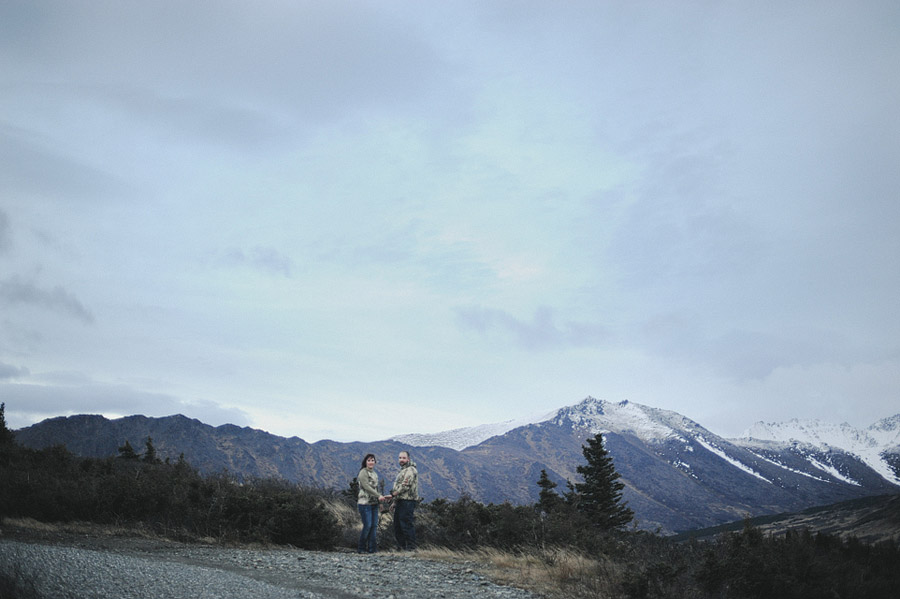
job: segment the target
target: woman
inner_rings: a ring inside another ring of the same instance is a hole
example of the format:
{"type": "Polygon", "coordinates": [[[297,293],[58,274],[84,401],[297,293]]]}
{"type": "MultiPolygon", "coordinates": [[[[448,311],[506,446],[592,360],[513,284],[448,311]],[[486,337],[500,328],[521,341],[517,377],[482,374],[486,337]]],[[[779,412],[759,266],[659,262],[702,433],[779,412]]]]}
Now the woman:
{"type": "Polygon", "coordinates": [[[358,553],[375,553],[377,548],[376,541],[376,535],[379,517],[379,502],[381,498],[378,489],[378,476],[374,469],[376,462],[374,454],[368,453],[363,459],[360,472],[357,477],[358,487],[358,508],[363,525],[358,544],[358,553]]]}

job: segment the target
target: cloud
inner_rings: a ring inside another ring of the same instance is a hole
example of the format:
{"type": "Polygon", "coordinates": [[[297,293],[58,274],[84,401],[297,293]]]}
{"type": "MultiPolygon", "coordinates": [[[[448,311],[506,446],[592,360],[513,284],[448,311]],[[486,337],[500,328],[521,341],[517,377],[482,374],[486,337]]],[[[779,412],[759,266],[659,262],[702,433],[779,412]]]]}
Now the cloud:
{"type": "Polygon", "coordinates": [[[764,333],[741,330],[733,330],[711,341],[705,349],[705,355],[694,357],[713,365],[719,372],[739,380],[762,379],[770,375],[777,369],[828,363],[842,363],[852,362],[852,357],[847,355],[847,340],[840,335],[823,331],[785,331],[781,333],[764,333]]]}
{"type": "Polygon", "coordinates": [[[288,256],[270,247],[256,246],[246,251],[237,247],[228,248],[214,260],[216,264],[229,268],[249,267],[255,270],[269,274],[280,275],[290,279],[294,267],[293,260],[288,256]]]}
{"type": "Polygon", "coordinates": [[[28,368],[22,368],[1,362],[0,363],[0,379],[12,379],[30,375],[28,368]]]}
{"type": "Polygon", "coordinates": [[[6,194],[32,196],[60,200],[67,200],[75,198],[93,198],[115,192],[124,192],[126,187],[120,180],[106,172],[51,148],[52,141],[43,139],[41,135],[4,125],[0,121],[0,185],[6,194]]]}
{"type": "Polygon", "coordinates": [[[23,79],[35,66],[44,69],[59,81],[129,81],[146,90],[171,90],[169,97],[232,97],[249,105],[259,102],[275,110],[289,110],[304,119],[330,119],[356,107],[380,102],[397,108],[422,92],[440,66],[429,46],[389,12],[354,1],[320,3],[267,3],[251,6],[240,2],[152,3],[125,4],[102,1],[87,3],[62,3],[43,11],[0,9],[0,22],[12,23],[1,30],[18,40],[11,50],[18,59],[9,66],[19,68],[23,79]]]}
{"type": "Polygon", "coordinates": [[[765,379],[779,369],[808,368],[823,364],[839,365],[847,368],[894,358],[898,353],[893,343],[882,347],[867,340],[860,342],[844,330],[798,321],[787,326],[776,327],[769,323],[762,323],[757,328],[741,326],[736,320],[732,325],[709,319],[703,314],[696,312],[664,312],[625,328],[622,338],[635,349],[697,372],[706,371],[741,384],[765,379]]]}
{"type": "MultiPolygon", "coordinates": [[[[830,422],[849,422],[856,426],[865,427],[881,419],[898,413],[897,390],[900,379],[900,360],[896,355],[891,359],[848,365],[826,362],[810,365],[800,365],[778,368],[764,379],[752,381],[732,391],[732,396],[738,409],[748,414],[745,426],[756,420],[775,422],[792,418],[817,418],[830,422]]],[[[722,414],[723,426],[734,426],[734,414],[722,414]]]]}
{"type": "Polygon", "coordinates": [[[14,275],[6,280],[0,280],[0,304],[10,306],[22,304],[35,306],[55,312],[69,315],[87,324],[92,324],[95,320],[93,314],[74,296],[68,292],[61,286],[57,286],[50,290],[42,289],[32,283],[23,280],[18,275],[14,275]]]}
{"type": "MultiPolygon", "coordinates": [[[[100,414],[111,418],[135,414],[158,417],[180,414],[214,425],[229,423],[244,426],[250,423],[249,415],[242,410],[224,407],[210,401],[188,401],[166,394],[142,391],[128,386],[97,383],[83,376],[48,377],[67,380],[74,384],[31,384],[0,382],[0,394],[7,406],[7,415],[11,428],[20,428],[40,420],[61,415],[88,414],[100,414]]],[[[46,377],[34,376],[34,381],[46,377]]]]}
{"type": "Polygon", "coordinates": [[[485,335],[498,331],[503,337],[510,338],[519,347],[529,350],[543,350],[566,347],[601,346],[610,340],[611,334],[605,327],[595,324],[569,321],[558,326],[554,321],[553,310],[544,306],[538,308],[530,322],[519,319],[502,310],[486,308],[480,306],[458,307],[456,311],[458,324],[464,329],[473,330],[485,335]]]}
{"type": "Polygon", "coordinates": [[[271,114],[258,109],[229,105],[219,99],[165,94],[152,89],[145,89],[122,86],[118,88],[99,87],[89,92],[100,105],[110,105],[131,115],[148,128],[148,136],[159,137],[164,131],[168,139],[186,139],[191,141],[233,145],[243,149],[256,148],[269,141],[287,138],[292,133],[284,124],[271,114]]]}
{"type": "MultiPolygon", "coordinates": [[[[496,407],[614,393],[623,398],[642,388],[649,404],[679,396],[684,413],[696,404],[735,407],[733,388],[755,387],[758,406],[779,371],[796,371],[797,389],[824,364],[850,368],[896,351],[900,321],[892,316],[900,281],[891,261],[900,253],[899,169],[900,78],[890,76],[899,56],[895,2],[830,2],[827,8],[684,5],[652,11],[576,1],[549,11],[538,1],[478,5],[358,2],[143,2],[42,0],[0,3],[0,188],[5,193],[0,214],[0,358],[9,383],[24,356],[40,357],[41,368],[101,373],[115,381],[146,381],[149,390],[191,389],[236,405],[252,394],[256,411],[305,393],[336,414],[345,397],[438,397],[448,406],[471,400],[496,407]],[[345,372],[367,372],[364,386],[345,372]]],[[[20,375],[73,398],[92,380],[20,375]]],[[[158,400],[176,412],[188,403],[165,395],[158,400]]]]}
{"type": "Polygon", "coordinates": [[[9,219],[5,211],[0,210],[0,254],[7,252],[12,246],[10,231],[9,219]]]}

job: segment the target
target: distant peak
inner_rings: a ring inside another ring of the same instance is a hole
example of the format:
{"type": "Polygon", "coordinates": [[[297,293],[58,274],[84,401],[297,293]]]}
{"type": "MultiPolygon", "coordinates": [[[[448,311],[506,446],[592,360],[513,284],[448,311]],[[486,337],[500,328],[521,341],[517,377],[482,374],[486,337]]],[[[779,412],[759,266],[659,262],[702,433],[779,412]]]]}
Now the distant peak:
{"type": "Polygon", "coordinates": [[[586,412],[591,412],[602,413],[604,406],[609,403],[604,400],[598,399],[588,395],[584,400],[575,405],[562,408],[562,410],[566,410],[586,412]]]}
{"type": "Polygon", "coordinates": [[[878,421],[870,426],[869,429],[880,431],[900,431],[900,414],[896,414],[896,415],[885,418],[878,421]]]}
{"type": "Polygon", "coordinates": [[[691,420],[674,412],[650,407],[625,400],[618,402],[611,402],[589,397],[577,404],[560,409],[551,421],[555,425],[586,429],[596,432],[611,432],[634,435],[646,441],[658,441],[688,434],[695,429],[703,429],[691,420]]]}

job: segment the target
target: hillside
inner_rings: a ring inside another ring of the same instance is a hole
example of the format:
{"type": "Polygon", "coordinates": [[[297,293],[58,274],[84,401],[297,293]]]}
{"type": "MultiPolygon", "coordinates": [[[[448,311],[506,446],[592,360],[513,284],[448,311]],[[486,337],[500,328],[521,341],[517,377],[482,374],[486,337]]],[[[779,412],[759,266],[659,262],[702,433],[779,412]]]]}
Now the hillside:
{"type": "MultiPolygon", "coordinates": [[[[576,467],[584,461],[580,449],[585,440],[600,432],[626,487],[624,493],[640,528],[668,533],[718,525],[747,517],[793,512],[814,506],[900,491],[900,486],[854,454],[835,447],[773,441],[734,442],[720,437],[678,413],[627,402],[615,403],[589,398],[559,410],[548,419],[516,427],[460,451],[440,446],[418,447],[392,440],[369,443],[307,442],[296,437],[282,438],[262,431],[229,425],[213,427],[182,416],[155,418],[135,416],[112,420],[99,416],[76,416],[50,419],[15,432],[19,443],[36,448],[62,444],[75,454],[94,457],[113,456],[126,440],[139,452],[149,436],[160,458],[176,459],[181,455],[202,472],[212,473],[226,470],[240,477],[275,477],[328,488],[345,489],[358,471],[362,455],[371,451],[379,457],[378,469],[384,479],[392,480],[397,468],[395,461],[399,450],[410,450],[420,469],[420,494],[427,500],[468,496],[485,503],[533,504],[537,499],[537,481],[543,468],[562,491],[567,480],[577,481],[576,467]]],[[[885,465],[896,459],[896,453],[884,452],[885,465]]]]}
{"type": "Polygon", "coordinates": [[[855,538],[868,543],[876,543],[884,541],[900,542],[900,494],[867,497],[824,506],[813,507],[798,512],[756,517],[704,529],[693,530],[676,536],[676,540],[709,538],[728,531],[739,531],[748,523],[766,534],[782,535],[789,531],[801,532],[807,530],[812,533],[820,533],[847,538],[855,538]]]}

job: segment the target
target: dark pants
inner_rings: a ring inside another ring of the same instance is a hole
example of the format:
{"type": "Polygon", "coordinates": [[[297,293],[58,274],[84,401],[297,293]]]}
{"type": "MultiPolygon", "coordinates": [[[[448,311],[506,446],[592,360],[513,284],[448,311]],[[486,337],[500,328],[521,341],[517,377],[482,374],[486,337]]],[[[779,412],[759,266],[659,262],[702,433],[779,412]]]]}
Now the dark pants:
{"type": "Polygon", "coordinates": [[[414,500],[396,500],[394,512],[394,528],[395,536],[398,546],[402,550],[412,550],[416,548],[416,540],[414,514],[417,502],[414,500]]]}
{"type": "Polygon", "coordinates": [[[358,552],[362,553],[366,552],[371,553],[375,553],[377,548],[376,538],[379,516],[379,509],[378,505],[368,505],[358,504],[358,508],[362,521],[363,525],[358,544],[358,552]]]}

